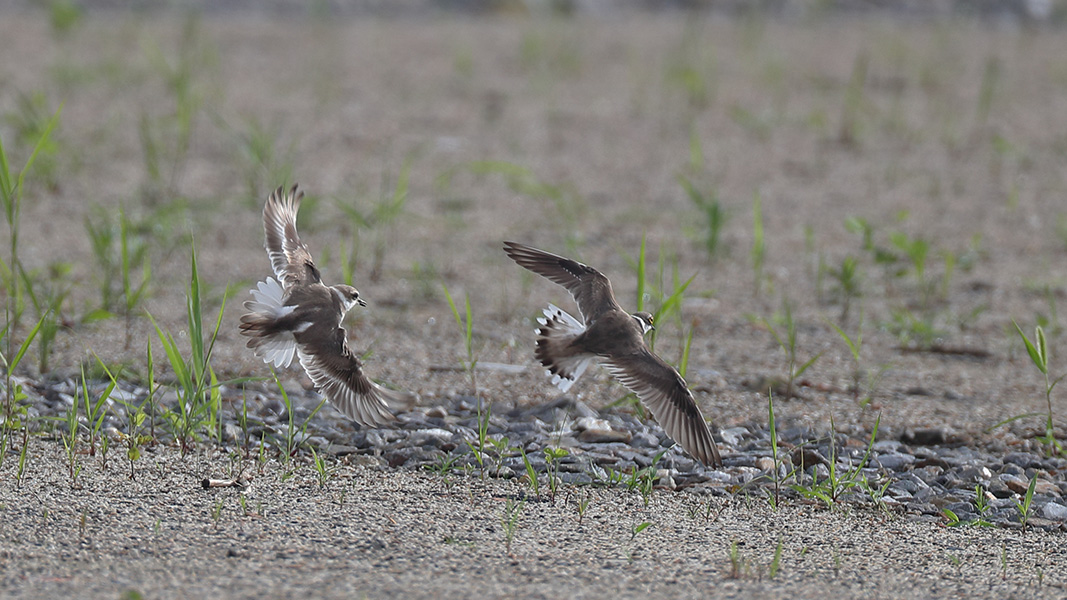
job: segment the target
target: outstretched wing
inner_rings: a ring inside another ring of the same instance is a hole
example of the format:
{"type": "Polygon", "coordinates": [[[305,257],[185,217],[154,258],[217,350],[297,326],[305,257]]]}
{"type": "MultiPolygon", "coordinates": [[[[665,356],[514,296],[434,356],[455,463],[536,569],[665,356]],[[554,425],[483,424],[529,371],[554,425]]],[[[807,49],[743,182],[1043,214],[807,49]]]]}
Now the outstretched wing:
{"type": "Polygon", "coordinates": [[[281,186],[270,195],[264,208],[263,215],[265,235],[265,246],[275,274],[287,290],[296,285],[320,282],[320,275],[306,246],[300,241],[296,225],[297,214],[303,194],[295,184],[284,197],[281,186]]]}
{"type": "Polygon", "coordinates": [[[675,369],[643,347],[635,353],[603,359],[603,364],[620,382],[637,395],[647,409],[651,411],[667,434],[678,443],[692,456],[709,466],[721,466],[721,459],[707,424],[685,382],[675,369]]]}
{"type": "Polygon", "coordinates": [[[587,326],[603,313],[621,309],[614,296],[610,282],[603,274],[593,268],[573,260],[537,249],[520,243],[504,241],[504,250],[509,257],[521,266],[550,280],[564,287],[572,294],[587,326]]]}
{"type": "Polygon", "coordinates": [[[298,349],[299,361],[319,391],[339,410],[353,420],[364,426],[377,426],[395,419],[389,408],[407,403],[408,399],[406,394],[380,387],[364,375],[361,361],[350,352],[343,328],[336,328],[331,336],[322,340],[301,344],[298,349]]]}

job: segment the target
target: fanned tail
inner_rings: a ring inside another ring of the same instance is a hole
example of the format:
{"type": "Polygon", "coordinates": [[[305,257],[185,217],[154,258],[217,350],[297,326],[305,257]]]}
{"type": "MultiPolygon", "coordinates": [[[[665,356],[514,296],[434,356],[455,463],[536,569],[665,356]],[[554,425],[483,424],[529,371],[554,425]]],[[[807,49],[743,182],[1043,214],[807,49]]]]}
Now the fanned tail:
{"type": "Polygon", "coordinates": [[[544,316],[537,320],[541,326],[537,331],[538,336],[535,355],[552,378],[552,382],[563,392],[568,391],[575,381],[582,375],[595,356],[587,353],[576,353],[571,344],[575,337],[582,333],[585,329],[581,323],[564,311],[550,303],[548,308],[543,310],[544,316]]]}
{"type": "Polygon", "coordinates": [[[244,302],[245,308],[251,311],[241,317],[240,333],[250,338],[247,343],[247,347],[252,348],[257,356],[261,357],[265,362],[274,364],[277,368],[288,367],[295,356],[297,347],[291,332],[275,329],[276,321],[294,311],[294,307],[284,305],[284,289],[273,277],[258,283],[256,289],[250,290],[254,300],[244,302]]]}

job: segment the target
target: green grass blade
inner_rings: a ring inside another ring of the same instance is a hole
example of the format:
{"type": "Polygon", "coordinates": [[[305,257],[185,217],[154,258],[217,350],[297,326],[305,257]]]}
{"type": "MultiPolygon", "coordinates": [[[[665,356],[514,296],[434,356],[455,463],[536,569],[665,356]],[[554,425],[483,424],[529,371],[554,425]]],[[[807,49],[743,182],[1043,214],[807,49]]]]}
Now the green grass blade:
{"type": "Polygon", "coordinates": [[[1034,345],[1023,332],[1013,318],[1012,322],[1018,334],[1023,341],[1028,354],[1032,361],[1039,369],[1042,373],[1047,374],[1047,364],[1043,362],[1041,355],[1034,345]]]}
{"type": "Polygon", "coordinates": [[[18,366],[25,355],[34,339],[37,335],[46,319],[51,311],[49,310],[38,320],[28,334],[26,338],[21,345],[8,366],[8,373],[12,372],[18,366]]]}

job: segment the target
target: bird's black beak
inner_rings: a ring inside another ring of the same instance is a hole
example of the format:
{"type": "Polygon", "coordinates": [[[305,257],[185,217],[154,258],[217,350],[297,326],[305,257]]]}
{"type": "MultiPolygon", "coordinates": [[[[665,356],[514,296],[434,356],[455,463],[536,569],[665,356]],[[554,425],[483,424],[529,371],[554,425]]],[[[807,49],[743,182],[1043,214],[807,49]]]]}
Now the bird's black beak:
{"type": "Polygon", "coordinates": [[[363,307],[367,306],[367,305],[366,301],[361,298],[357,298],[356,300],[359,305],[363,307]]]}

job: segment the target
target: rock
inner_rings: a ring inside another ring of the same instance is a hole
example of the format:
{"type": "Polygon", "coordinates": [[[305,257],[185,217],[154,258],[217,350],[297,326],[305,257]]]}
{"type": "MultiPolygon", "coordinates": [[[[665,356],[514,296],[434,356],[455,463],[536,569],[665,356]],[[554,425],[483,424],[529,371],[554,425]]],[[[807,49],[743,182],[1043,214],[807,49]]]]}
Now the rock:
{"type": "Polygon", "coordinates": [[[630,442],[631,445],[638,448],[659,448],[661,444],[659,438],[656,436],[646,432],[637,432],[634,433],[630,442]]]}
{"type": "Polygon", "coordinates": [[[579,432],[581,432],[592,429],[607,430],[611,430],[611,425],[605,420],[593,417],[580,417],[575,420],[574,429],[579,432]]]}
{"type": "Polygon", "coordinates": [[[795,465],[802,465],[807,468],[813,465],[825,466],[829,464],[828,459],[817,450],[810,447],[799,447],[794,450],[791,456],[792,463],[795,465]]]}
{"type": "Polygon", "coordinates": [[[894,471],[900,471],[914,463],[916,459],[913,455],[898,453],[875,456],[873,460],[874,464],[886,469],[894,471]]]}
{"type": "Polygon", "coordinates": [[[880,454],[885,453],[893,453],[900,452],[903,445],[899,440],[884,440],[880,441],[876,441],[873,445],[873,451],[880,454]]]}
{"type": "Polygon", "coordinates": [[[377,467],[383,466],[384,463],[382,457],[365,454],[354,454],[349,456],[347,462],[350,464],[358,466],[377,467]]]}
{"type": "Polygon", "coordinates": [[[588,429],[578,434],[578,441],[586,443],[603,443],[618,442],[629,443],[632,437],[629,431],[619,431],[608,429],[604,430],[600,429],[588,429]]]}
{"type": "Polygon", "coordinates": [[[906,444],[928,446],[940,445],[946,443],[949,435],[946,429],[942,428],[923,428],[921,429],[907,429],[901,436],[901,441],[906,444]]]}
{"type": "Polygon", "coordinates": [[[1029,481],[1020,477],[1012,475],[1002,474],[997,477],[1013,492],[1022,495],[1027,493],[1029,486],[1029,481]]]}
{"type": "Polygon", "coordinates": [[[999,470],[998,468],[997,474],[1003,474],[1015,476],[1020,477],[1024,477],[1026,473],[1025,469],[1014,464],[1008,463],[1010,464],[1004,464],[999,470]]]}
{"type": "Polygon", "coordinates": [[[991,479],[988,486],[988,492],[998,498],[1006,499],[1012,497],[1014,494],[1002,478],[1005,475],[998,475],[991,479]]]}
{"type": "Polygon", "coordinates": [[[745,428],[739,427],[725,429],[720,431],[720,435],[724,443],[731,446],[738,446],[744,436],[748,434],[748,432],[745,428]]]}
{"type": "Polygon", "coordinates": [[[435,406],[428,409],[425,413],[427,417],[432,418],[440,418],[442,419],[448,416],[448,411],[444,407],[440,406],[435,406]]]}
{"type": "Polygon", "coordinates": [[[1059,487],[1052,482],[1039,478],[1036,482],[1034,491],[1035,495],[1040,495],[1054,497],[1060,497],[1060,492],[1059,487]]]}
{"type": "Polygon", "coordinates": [[[1040,458],[1033,454],[1021,452],[1013,452],[1003,456],[1003,461],[1005,465],[1010,464],[1016,465],[1024,469],[1027,468],[1040,466],[1040,458]]]}
{"type": "Polygon", "coordinates": [[[972,484],[990,480],[994,476],[990,469],[984,466],[978,467],[970,467],[960,470],[957,474],[958,477],[965,482],[972,484]]]}
{"type": "Polygon", "coordinates": [[[1041,516],[1047,519],[1058,521],[1062,521],[1067,520],[1067,506],[1053,502],[1049,502],[1042,507],[1040,512],[1041,516]]]}
{"type": "Polygon", "coordinates": [[[453,442],[453,432],[438,428],[414,430],[408,438],[407,443],[413,446],[430,446],[450,450],[457,446],[453,442]]]}

